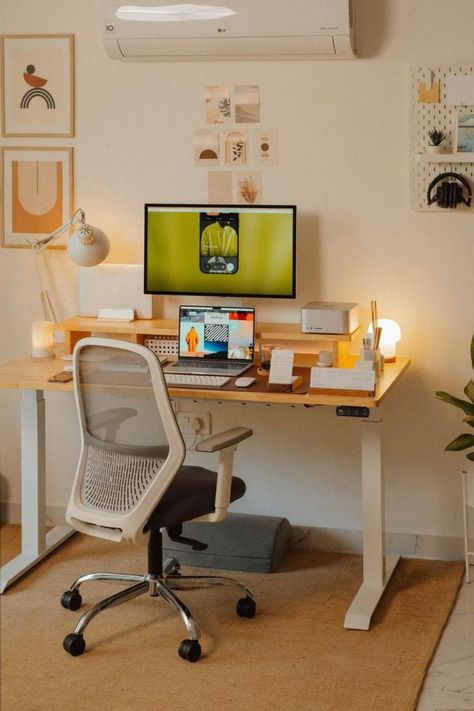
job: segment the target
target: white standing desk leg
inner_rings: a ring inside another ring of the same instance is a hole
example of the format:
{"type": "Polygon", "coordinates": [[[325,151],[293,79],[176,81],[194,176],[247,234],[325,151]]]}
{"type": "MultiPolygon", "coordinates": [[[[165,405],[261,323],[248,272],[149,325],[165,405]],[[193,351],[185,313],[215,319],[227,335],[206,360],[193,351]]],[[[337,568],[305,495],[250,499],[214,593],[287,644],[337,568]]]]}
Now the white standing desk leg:
{"type": "Polygon", "coordinates": [[[25,390],[22,392],[21,413],[21,553],[1,568],[0,593],[4,593],[5,589],[74,533],[73,529],[68,526],[57,526],[46,533],[45,468],[45,403],[43,391],[25,390]]]}
{"type": "Polygon", "coordinates": [[[344,624],[345,628],[364,630],[369,630],[371,618],[399,559],[399,556],[386,556],[384,552],[384,504],[382,458],[382,426],[383,416],[376,412],[370,419],[362,420],[362,504],[363,526],[363,582],[346,615],[344,624]]]}

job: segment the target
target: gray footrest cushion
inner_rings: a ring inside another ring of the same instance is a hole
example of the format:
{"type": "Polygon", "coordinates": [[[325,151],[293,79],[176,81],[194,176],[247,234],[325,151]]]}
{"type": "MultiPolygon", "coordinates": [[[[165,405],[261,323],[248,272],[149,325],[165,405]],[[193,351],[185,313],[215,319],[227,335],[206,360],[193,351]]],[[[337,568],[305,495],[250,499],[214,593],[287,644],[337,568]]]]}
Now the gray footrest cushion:
{"type": "Polygon", "coordinates": [[[272,572],[277,568],[290,546],[292,535],[291,525],[286,518],[271,516],[264,516],[249,514],[231,513],[221,523],[186,523],[183,527],[183,535],[207,544],[208,548],[203,551],[194,551],[188,546],[170,540],[165,532],[163,537],[164,557],[177,557],[182,564],[201,567],[260,572],[272,572]]]}

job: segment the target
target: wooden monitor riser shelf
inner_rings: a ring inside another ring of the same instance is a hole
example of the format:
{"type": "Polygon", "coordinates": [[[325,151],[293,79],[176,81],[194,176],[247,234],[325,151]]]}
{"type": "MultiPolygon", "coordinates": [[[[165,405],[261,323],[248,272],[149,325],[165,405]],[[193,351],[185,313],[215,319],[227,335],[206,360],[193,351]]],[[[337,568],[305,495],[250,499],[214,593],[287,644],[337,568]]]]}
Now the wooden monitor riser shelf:
{"type": "MultiPolygon", "coordinates": [[[[327,349],[329,343],[332,347],[334,365],[338,367],[347,367],[353,364],[353,358],[349,354],[349,346],[361,329],[359,328],[350,333],[340,334],[316,334],[302,333],[298,323],[256,323],[256,352],[259,344],[264,342],[279,343],[289,348],[295,352],[295,365],[310,367],[315,365],[315,355],[320,349],[322,343],[327,349]]],[[[72,353],[75,345],[80,339],[93,333],[108,334],[117,337],[121,336],[133,342],[143,344],[146,338],[156,336],[178,338],[178,325],[175,319],[143,319],[130,322],[122,322],[99,320],[92,317],[75,317],[56,324],[55,328],[65,332],[65,345],[66,353],[72,353]]]]}

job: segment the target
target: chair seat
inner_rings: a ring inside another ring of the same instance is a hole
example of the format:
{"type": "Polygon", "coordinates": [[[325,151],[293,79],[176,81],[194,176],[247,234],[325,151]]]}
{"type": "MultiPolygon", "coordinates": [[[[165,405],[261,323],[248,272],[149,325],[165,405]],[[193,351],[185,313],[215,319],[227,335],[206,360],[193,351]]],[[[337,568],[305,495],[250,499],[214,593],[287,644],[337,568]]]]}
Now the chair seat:
{"type": "MultiPolygon", "coordinates": [[[[176,525],[213,512],[215,507],[215,498],[217,473],[202,467],[185,465],[180,470],[173,480],[169,487],[150,517],[145,530],[153,530],[176,525]]],[[[231,503],[244,495],[246,488],[244,481],[238,477],[232,476],[232,482],[230,499],[231,503]]]]}

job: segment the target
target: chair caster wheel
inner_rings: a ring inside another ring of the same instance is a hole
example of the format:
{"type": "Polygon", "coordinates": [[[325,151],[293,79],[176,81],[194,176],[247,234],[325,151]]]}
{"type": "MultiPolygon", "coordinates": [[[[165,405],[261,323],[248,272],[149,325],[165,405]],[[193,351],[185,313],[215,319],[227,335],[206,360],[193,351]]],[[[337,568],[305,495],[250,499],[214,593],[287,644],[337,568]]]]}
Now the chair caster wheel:
{"type": "Polygon", "coordinates": [[[197,640],[184,639],[180,644],[178,648],[178,653],[180,657],[188,661],[193,662],[198,661],[201,655],[201,646],[197,640]]]}
{"type": "Polygon", "coordinates": [[[181,575],[180,570],[180,564],[178,559],[174,558],[170,558],[165,561],[163,567],[163,571],[166,576],[171,575],[169,576],[174,576],[181,575]]]}
{"type": "Polygon", "coordinates": [[[61,604],[64,608],[75,611],[81,607],[82,603],[82,598],[80,594],[77,590],[68,590],[62,594],[61,599],[61,604]]]}
{"type": "Polygon", "coordinates": [[[236,611],[237,615],[241,617],[252,618],[255,616],[256,608],[256,604],[253,598],[249,597],[239,599],[236,607],[236,611]]]}
{"type": "Polygon", "coordinates": [[[75,633],[69,633],[65,638],[63,642],[63,647],[67,652],[73,656],[79,656],[84,652],[86,644],[82,635],[75,633]]]}

